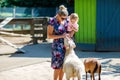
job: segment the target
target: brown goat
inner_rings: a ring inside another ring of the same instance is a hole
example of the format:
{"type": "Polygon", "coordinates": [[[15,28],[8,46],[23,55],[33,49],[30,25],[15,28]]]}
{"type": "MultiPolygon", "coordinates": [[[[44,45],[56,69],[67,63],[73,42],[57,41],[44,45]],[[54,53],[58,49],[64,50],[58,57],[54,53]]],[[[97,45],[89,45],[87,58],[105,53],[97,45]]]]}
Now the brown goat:
{"type": "Polygon", "coordinates": [[[84,62],[86,75],[86,80],[87,80],[87,73],[90,73],[91,75],[91,80],[95,80],[94,73],[98,73],[98,77],[99,75],[98,80],[101,80],[100,76],[101,72],[101,64],[97,59],[91,58],[87,58],[89,59],[85,59],[84,62]]]}

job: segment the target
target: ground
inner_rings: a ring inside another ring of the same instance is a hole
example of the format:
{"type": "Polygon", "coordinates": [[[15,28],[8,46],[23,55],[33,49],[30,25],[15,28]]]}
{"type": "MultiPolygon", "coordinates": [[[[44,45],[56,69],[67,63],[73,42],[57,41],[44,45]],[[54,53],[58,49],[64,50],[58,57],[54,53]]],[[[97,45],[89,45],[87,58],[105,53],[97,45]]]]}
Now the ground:
{"type": "MultiPolygon", "coordinates": [[[[15,44],[19,47],[25,50],[25,52],[24,54],[18,53],[13,53],[17,50],[11,47],[6,45],[5,43],[1,42],[0,43],[0,76],[0,80],[53,80],[53,69],[50,67],[51,63],[51,43],[46,43],[48,42],[42,43],[41,43],[34,45],[31,43],[28,42],[32,39],[23,37],[22,38],[18,37],[10,38],[12,37],[3,37],[8,40],[14,44],[15,44]]],[[[80,58],[83,62],[85,58],[95,58],[99,60],[101,62],[102,66],[101,80],[119,80],[120,78],[120,52],[84,52],[79,50],[79,48],[78,47],[75,51],[79,58],[80,58]]],[[[83,79],[81,80],[85,80],[85,75],[83,75],[83,79]]],[[[95,74],[96,79],[97,78],[97,74],[95,74]]],[[[66,80],[64,75],[64,79],[62,80],[66,80]]],[[[89,78],[88,80],[90,80],[89,78]]]]}

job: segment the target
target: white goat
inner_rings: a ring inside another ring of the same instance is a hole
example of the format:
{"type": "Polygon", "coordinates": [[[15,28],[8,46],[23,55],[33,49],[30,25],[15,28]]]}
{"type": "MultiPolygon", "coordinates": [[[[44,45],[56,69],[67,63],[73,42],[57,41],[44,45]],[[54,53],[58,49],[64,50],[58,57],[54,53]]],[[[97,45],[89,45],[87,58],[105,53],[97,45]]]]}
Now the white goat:
{"type": "Polygon", "coordinates": [[[82,79],[82,75],[84,72],[84,64],[83,63],[75,53],[74,49],[76,46],[72,39],[68,38],[65,38],[64,40],[64,44],[66,48],[65,58],[64,61],[63,67],[63,71],[66,75],[66,79],[69,80],[71,79],[69,78],[73,78],[73,80],[74,80],[74,76],[75,77],[79,78],[77,79],[80,80],[82,79]]]}

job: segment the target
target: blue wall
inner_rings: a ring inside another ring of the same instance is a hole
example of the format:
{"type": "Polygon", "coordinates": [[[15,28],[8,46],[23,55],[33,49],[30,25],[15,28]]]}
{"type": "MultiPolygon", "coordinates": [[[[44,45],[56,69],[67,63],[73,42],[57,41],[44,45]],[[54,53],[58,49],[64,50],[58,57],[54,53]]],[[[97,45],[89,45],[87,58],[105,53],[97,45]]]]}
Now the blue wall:
{"type": "Polygon", "coordinates": [[[98,51],[120,51],[120,0],[97,0],[97,14],[95,15],[97,15],[96,19],[97,17],[96,21],[97,20],[96,26],[97,32],[96,49],[98,51]]]}

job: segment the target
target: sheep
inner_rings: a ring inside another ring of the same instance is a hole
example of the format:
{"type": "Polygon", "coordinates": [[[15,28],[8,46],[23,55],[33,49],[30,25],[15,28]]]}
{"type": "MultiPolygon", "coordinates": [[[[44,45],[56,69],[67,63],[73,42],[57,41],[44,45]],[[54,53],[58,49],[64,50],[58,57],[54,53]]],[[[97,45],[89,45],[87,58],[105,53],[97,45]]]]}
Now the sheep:
{"type": "Polygon", "coordinates": [[[66,48],[65,59],[64,60],[63,67],[63,71],[66,75],[66,79],[69,80],[71,79],[69,78],[73,78],[73,80],[74,80],[74,76],[75,77],[79,78],[77,79],[80,80],[82,79],[82,75],[84,72],[84,64],[83,63],[78,57],[75,53],[74,49],[76,46],[72,39],[68,38],[65,38],[64,40],[64,44],[66,48]]]}
{"type": "Polygon", "coordinates": [[[94,75],[94,73],[98,73],[99,77],[98,80],[101,80],[100,76],[101,72],[101,64],[97,59],[93,58],[88,58],[84,60],[84,63],[86,75],[86,80],[87,80],[87,73],[90,73],[91,75],[91,80],[95,80],[94,75]]]}

